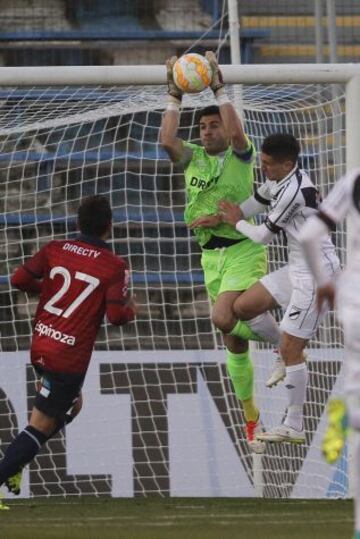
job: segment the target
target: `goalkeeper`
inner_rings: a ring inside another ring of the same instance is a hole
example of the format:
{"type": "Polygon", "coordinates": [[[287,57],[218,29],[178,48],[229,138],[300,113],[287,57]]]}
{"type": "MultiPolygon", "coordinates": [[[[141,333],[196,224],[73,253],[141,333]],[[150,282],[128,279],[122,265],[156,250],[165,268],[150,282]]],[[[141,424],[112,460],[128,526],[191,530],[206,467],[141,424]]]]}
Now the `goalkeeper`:
{"type": "Polygon", "coordinates": [[[267,268],[265,247],[252,241],[221,220],[218,214],[218,202],[224,198],[240,203],[249,197],[253,192],[255,148],[244,132],[242,124],[226,93],[215,55],[207,51],[206,56],[212,68],[211,88],[214,93],[217,105],[207,107],[200,112],[199,125],[202,146],[183,141],[177,136],[182,93],[175,85],[172,72],[176,56],[167,61],[168,102],[161,126],[161,142],[172,161],[181,164],[184,170],[187,200],[184,218],[187,225],[194,230],[196,238],[202,249],[201,261],[207,290],[212,302],[212,322],[223,334],[227,352],[227,367],[237,397],[242,403],[246,424],[247,442],[253,452],[263,452],[266,445],[255,438],[262,429],[259,419],[259,411],[253,399],[253,366],[249,356],[248,339],[267,340],[276,344],[279,340],[279,329],[273,317],[266,313],[246,323],[237,321],[234,316],[232,306],[238,296],[265,275],[267,268]]]}

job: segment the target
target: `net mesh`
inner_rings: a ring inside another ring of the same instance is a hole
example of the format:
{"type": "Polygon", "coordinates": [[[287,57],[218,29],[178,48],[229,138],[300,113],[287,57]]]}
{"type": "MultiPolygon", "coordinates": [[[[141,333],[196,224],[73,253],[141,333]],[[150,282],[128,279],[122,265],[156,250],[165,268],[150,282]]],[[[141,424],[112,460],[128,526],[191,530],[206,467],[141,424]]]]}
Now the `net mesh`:
{"type": "MultiPolygon", "coordinates": [[[[309,384],[306,408],[307,445],[299,448],[289,447],[270,448],[260,463],[251,458],[245,443],[242,412],[232,392],[222,357],[223,343],[210,322],[210,304],[204,287],[198,247],[183,221],[185,197],[182,169],[171,165],[159,143],[159,131],[164,104],[165,88],[152,86],[139,88],[127,87],[2,88],[0,98],[0,220],[0,324],[2,353],[25,351],[30,347],[31,321],[38,299],[10,289],[9,276],[13,270],[49,240],[76,236],[76,210],[82,198],[96,193],[108,196],[114,212],[114,230],[111,242],[114,252],[128,259],[132,274],[132,288],[141,307],[136,321],[120,329],[104,322],[96,343],[96,351],[142,352],[143,361],[129,357],[122,364],[112,353],[112,361],[96,363],[99,377],[101,394],[114,395],[127,393],[131,399],[131,423],[133,486],[126,494],[209,495],[205,487],[194,494],[191,474],[183,473],[183,483],[170,482],[171,464],[176,469],[176,458],[171,451],[168,431],[169,395],[198,394],[201,383],[206,387],[250,483],[260,482],[264,495],[280,497],[325,495],[320,473],[319,490],[309,483],[310,475],[320,468],[319,427],[326,402],[337,381],[340,369],[342,334],[334,315],[330,313],[309,346],[309,384]],[[180,352],[200,351],[190,363],[177,361],[180,352]],[[163,362],[150,353],[162,351],[171,351],[163,362]],[[203,351],[218,353],[216,362],[204,359],[203,351]]],[[[344,92],[341,86],[309,85],[259,85],[228,89],[231,99],[244,114],[246,131],[258,150],[264,137],[275,132],[291,132],[299,139],[302,149],[301,162],[324,196],[345,168],[344,92]]],[[[29,495],[75,494],[125,494],[115,486],[109,469],[98,475],[68,475],[65,438],[63,434],[57,436],[31,466],[29,495]]],[[[257,381],[257,398],[264,411],[262,419],[270,427],[280,420],[286,402],[284,393],[277,390],[269,396],[264,394],[264,383],[271,367],[271,352],[265,344],[253,350],[257,381]]],[[[206,91],[196,96],[185,96],[179,137],[198,143],[197,110],[214,102],[211,93],[206,91]]],[[[8,394],[0,395],[0,454],[19,427],[8,394]]],[[[269,248],[270,271],[286,263],[286,246],[281,238],[269,248]]],[[[343,469],[329,495],[344,495],[347,476],[343,469]]],[[[29,408],[34,391],[32,370],[27,367],[25,379],[29,408]]],[[[340,227],[335,238],[340,256],[344,260],[346,234],[340,227]]],[[[184,442],[183,451],[197,468],[199,464],[184,442]]],[[[226,473],[214,495],[223,495],[226,473]]],[[[227,487],[226,495],[241,495],[240,489],[227,487]]],[[[211,433],[211,422],[207,421],[207,436],[211,433]]],[[[257,165],[256,182],[262,181],[257,165]]],[[[105,435],[112,436],[109,422],[105,435]]]]}

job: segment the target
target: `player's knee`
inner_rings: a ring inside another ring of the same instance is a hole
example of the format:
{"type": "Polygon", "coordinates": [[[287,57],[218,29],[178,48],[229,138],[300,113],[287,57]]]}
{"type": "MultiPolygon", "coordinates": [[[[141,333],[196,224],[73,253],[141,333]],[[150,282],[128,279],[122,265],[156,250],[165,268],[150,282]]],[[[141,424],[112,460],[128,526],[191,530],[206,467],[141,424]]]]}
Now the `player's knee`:
{"type": "Polygon", "coordinates": [[[234,301],[233,308],[233,313],[237,320],[245,321],[252,317],[248,311],[248,310],[244,301],[243,301],[241,296],[240,296],[234,301]]]}
{"type": "Polygon", "coordinates": [[[222,310],[216,308],[215,306],[212,311],[211,318],[212,318],[212,322],[217,329],[226,334],[230,332],[233,328],[234,324],[234,320],[232,316],[226,313],[222,310]]]}
{"type": "Polygon", "coordinates": [[[56,418],[49,416],[34,406],[32,413],[30,418],[29,425],[33,427],[37,430],[46,435],[50,435],[56,427],[57,422],[56,418]]]}

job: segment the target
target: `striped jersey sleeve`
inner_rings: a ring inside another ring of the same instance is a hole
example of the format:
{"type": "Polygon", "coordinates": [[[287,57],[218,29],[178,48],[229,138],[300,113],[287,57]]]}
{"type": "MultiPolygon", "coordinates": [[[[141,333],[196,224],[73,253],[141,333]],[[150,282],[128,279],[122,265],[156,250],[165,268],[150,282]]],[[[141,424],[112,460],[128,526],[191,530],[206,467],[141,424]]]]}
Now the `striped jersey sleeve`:
{"type": "Polygon", "coordinates": [[[271,200],[270,183],[268,179],[267,181],[263,183],[260,187],[254,190],[254,195],[253,195],[256,201],[263,205],[268,206],[270,205],[271,200]]]}
{"type": "Polygon", "coordinates": [[[291,222],[292,218],[304,205],[304,200],[301,194],[300,187],[301,183],[297,181],[294,175],[291,180],[286,184],[278,194],[276,199],[273,204],[271,209],[266,217],[265,224],[270,231],[274,233],[278,233],[282,230],[285,230],[291,222]]]}

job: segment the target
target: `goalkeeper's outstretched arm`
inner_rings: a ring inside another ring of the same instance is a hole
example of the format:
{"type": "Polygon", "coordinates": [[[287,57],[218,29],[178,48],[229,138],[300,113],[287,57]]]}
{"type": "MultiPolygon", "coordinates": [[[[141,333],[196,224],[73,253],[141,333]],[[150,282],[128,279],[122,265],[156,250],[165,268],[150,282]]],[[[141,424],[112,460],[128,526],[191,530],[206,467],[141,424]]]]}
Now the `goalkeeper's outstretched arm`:
{"type": "Polygon", "coordinates": [[[174,56],[166,61],[168,90],[168,96],[167,107],[162,119],[162,122],[160,132],[160,142],[168,154],[172,162],[177,162],[191,159],[191,150],[185,147],[182,140],[177,135],[179,126],[180,110],[183,93],[175,84],[173,77],[173,67],[178,57],[174,56]]]}
{"type": "Polygon", "coordinates": [[[160,140],[163,147],[166,151],[170,157],[171,161],[176,162],[182,160],[183,148],[183,143],[181,139],[176,136],[178,130],[179,122],[179,112],[172,110],[166,110],[163,116],[161,128],[160,133],[160,140]]]}
{"type": "Polygon", "coordinates": [[[251,148],[251,144],[245,134],[243,125],[235,109],[227,95],[224,86],[222,74],[219,68],[216,56],[212,51],[207,51],[205,55],[209,62],[212,70],[212,80],[210,85],[220,110],[220,115],[227,135],[231,142],[232,147],[242,153],[251,148]]]}

